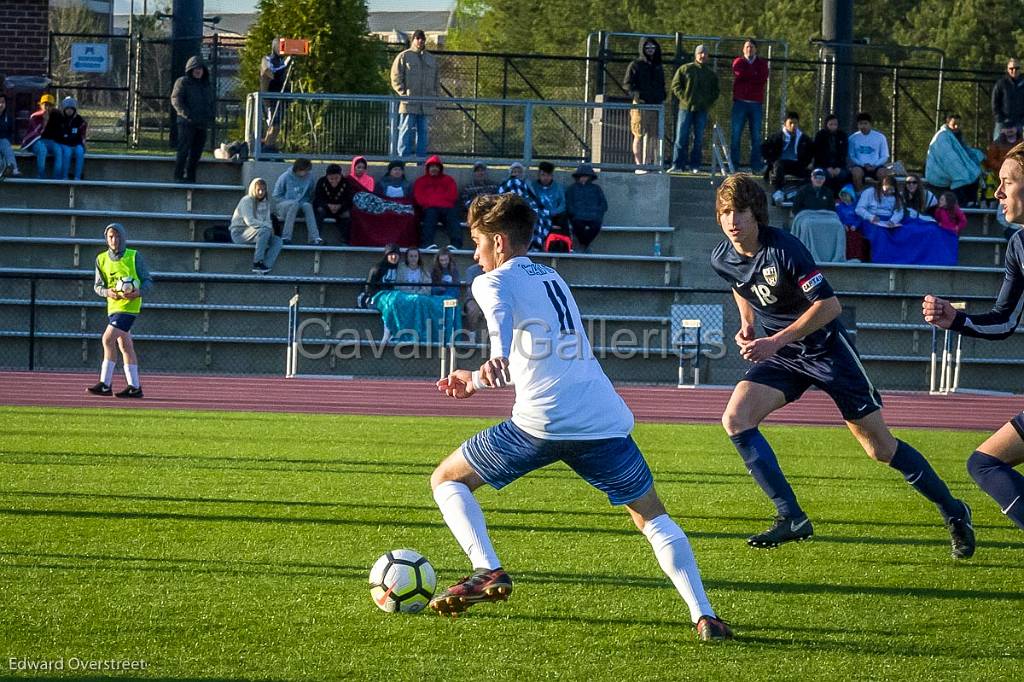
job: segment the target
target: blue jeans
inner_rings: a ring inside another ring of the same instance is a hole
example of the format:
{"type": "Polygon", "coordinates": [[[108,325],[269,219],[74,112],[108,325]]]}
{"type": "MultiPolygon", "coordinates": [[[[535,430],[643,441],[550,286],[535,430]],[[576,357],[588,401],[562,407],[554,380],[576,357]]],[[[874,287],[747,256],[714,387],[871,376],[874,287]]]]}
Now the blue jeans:
{"type": "Polygon", "coordinates": [[[83,145],[70,146],[66,145],[60,145],[63,156],[62,166],[64,174],[62,178],[70,174],[74,180],[81,180],[84,164],[85,149],[83,145]]]}
{"type": "Polygon", "coordinates": [[[686,164],[692,169],[698,169],[702,161],[702,142],[707,121],[708,111],[684,111],[680,110],[677,115],[675,143],[672,166],[682,169],[686,164]],[[690,139],[691,129],[693,134],[692,151],[687,152],[690,147],[690,139]]]}
{"type": "Polygon", "coordinates": [[[398,147],[397,152],[399,157],[411,156],[413,143],[412,138],[416,137],[416,156],[421,159],[426,158],[428,139],[428,116],[424,114],[400,114],[398,147]]]}
{"type": "Polygon", "coordinates": [[[60,179],[64,177],[63,173],[64,169],[63,162],[64,157],[61,145],[55,141],[41,138],[31,145],[31,151],[36,155],[37,169],[37,178],[45,178],[45,169],[47,156],[53,157],[53,173],[51,177],[55,179],[60,179]]]}
{"type": "Polygon", "coordinates": [[[457,249],[462,249],[462,230],[458,208],[431,207],[423,209],[423,219],[421,227],[421,236],[420,243],[422,249],[435,243],[435,236],[438,223],[443,223],[448,234],[451,247],[457,249]]]}
{"type": "Polygon", "coordinates": [[[751,144],[750,163],[751,169],[756,172],[761,170],[763,166],[760,146],[763,111],[763,105],[759,103],[734,100],[731,113],[731,137],[730,154],[733,165],[738,168],[740,164],[740,145],[744,124],[748,124],[751,144]]]}
{"type": "Polygon", "coordinates": [[[16,161],[11,143],[9,139],[0,138],[0,167],[6,166],[12,168],[12,170],[17,168],[16,161]]]}

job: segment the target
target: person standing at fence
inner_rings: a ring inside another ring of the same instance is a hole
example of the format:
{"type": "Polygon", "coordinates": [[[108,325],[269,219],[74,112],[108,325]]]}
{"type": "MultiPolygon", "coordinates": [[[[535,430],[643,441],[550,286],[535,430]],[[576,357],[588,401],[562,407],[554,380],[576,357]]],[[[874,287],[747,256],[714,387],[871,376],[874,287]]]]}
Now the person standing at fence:
{"type": "MultiPolygon", "coordinates": [[[[665,78],[660,44],[653,37],[644,37],[639,42],[639,56],[628,65],[625,75],[625,84],[634,104],[662,105],[666,98],[665,78]]],[[[633,138],[632,149],[635,162],[638,166],[655,164],[658,136],[658,110],[634,109],[630,111],[630,127],[633,138]]],[[[640,175],[648,171],[639,168],[635,172],[640,175]]]]}
{"type": "MultiPolygon", "coordinates": [[[[413,35],[410,48],[400,53],[394,60],[391,70],[391,82],[393,90],[401,97],[437,97],[439,90],[439,71],[436,57],[426,50],[426,39],[424,31],[416,30],[413,35]]],[[[414,150],[417,159],[421,161],[426,158],[428,147],[428,135],[429,119],[436,109],[436,105],[432,103],[402,101],[399,108],[400,118],[398,147],[397,152],[400,157],[410,157],[414,150]],[[415,136],[415,149],[412,143],[415,136]]]]}
{"type": "Polygon", "coordinates": [[[99,382],[86,390],[93,395],[138,399],[143,397],[138,370],[138,361],[131,332],[134,323],[141,310],[142,297],[151,293],[153,280],[140,254],[136,250],[126,248],[127,237],[125,228],[119,223],[111,223],[104,230],[104,236],[108,249],[97,256],[95,261],[94,292],[107,301],[108,324],[102,337],[103,355],[99,382]],[[112,389],[112,380],[119,349],[123,359],[124,369],[128,386],[114,395],[112,389]]]}
{"type": "Polygon", "coordinates": [[[41,96],[38,109],[30,115],[28,126],[22,140],[21,147],[23,151],[30,151],[35,155],[37,167],[37,178],[44,178],[47,157],[53,158],[53,179],[60,179],[63,175],[63,156],[59,142],[63,126],[63,116],[60,111],[56,109],[56,100],[54,96],[48,93],[41,96]]]}
{"type": "Polygon", "coordinates": [[[772,527],[747,539],[752,548],[771,548],[812,537],[813,527],[780,467],[774,451],[759,430],[759,424],[773,412],[798,399],[812,386],[822,389],[836,404],[847,426],[870,458],[886,465],[903,475],[905,481],[936,507],[950,535],[953,559],[968,559],[976,550],[969,506],[956,497],[923,456],[909,444],[894,437],[883,418],[881,397],[871,382],[840,318],[842,305],[806,248],[792,235],[768,225],[767,197],[756,179],[746,173],[728,176],[716,192],[716,216],[726,237],[712,252],[711,267],[730,284],[739,315],[739,330],[734,337],[742,358],[753,364],[734,389],[721,421],[751,476],[778,510],[772,527]],[[755,322],[759,322],[766,335],[758,337],[755,322]]]}
{"type": "Polygon", "coordinates": [[[179,182],[196,183],[196,170],[206,142],[207,131],[214,121],[216,110],[216,96],[210,80],[209,70],[199,55],[190,58],[186,65],[185,75],[176,80],[172,89],[171,102],[177,114],[178,138],[174,181],[179,182]]]}
{"type": "Polygon", "coordinates": [[[1008,121],[1018,128],[1024,125],[1024,73],[1022,73],[1020,61],[1015,58],[1010,58],[1007,63],[1006,74],[993,85],[991,98],[992,110],[995,122],[993,134],[993,139],[998,139],[1004,121],[1008,121]]]}
{"type": "Polygon", "coordinates": [[[671,91],[678,101],[674,150],[672,164],[668,172],[683,172],[687,166],[692,173],[699,172],[703,157],[702,144],[704,133],[708,118],[708,112],[720,95],[719,79],[713,68],[708,64],[709,54],[705,45],[701,44],[697,46],[694,52],[694,61],[680,67],[675,74],[671,86],[671,91]],[[691,133],[693,140],[691,149],[690,144],[691,133]]]}
{"type": "Polygon", "coordinates": [[[737,169],[741,164],[741,152],[740,147],[744,125],[748,126],[751,147],[749,163],[752,172],[757,173],[763,168],[760,146],[766,85],[769,77],[769,64],[757,55],[758,46],[754,39],[748,38],[743,45],[743,54],[735,58],[732,64],[733,78],[733,104],[731,114],[731,135],[730,154],[732,162],[737,169]]]}
{"type": "MultiPolygon", "coordinates": [[[[923,298],[922,307],[924,321],[941,329],[948,329],[966,336],[994,340],[1003,340],[1012,336],[1021,320],[1020,304],[1024,291],[1024,231],[1019,230],[1010,237],[1005,252],[1004,278],[995,304],[989,312],[969,314],[954,309],[949,301],[929,294],[923,298]]],[[[1020,412],[995,432],[971,454],[967,461],[967,470],[977,485],[995,501],[1004,515],[1018,527],[1024,530],[1024,476],[1017,470],[1024,462],[1024,412],[1020,412]]],[[[1008,223],[1024,223],[1024,144],[1018,144],[1007,155],[999,172],[1000,183],[996,195],[1008,223]]]]}
{"type": "MultiPolygon", "coordinates": [[[[293,58],[280,56],[280,44],[279,39],[274,39],[271,43],[271,53],[262,58],[260,66],[260,91],[270,93],[282,93],[287,83],[289,69],[293,58]]],[[[265,147],[276,147],[276,143],[280,124],[286,104],[280,100],[270,100],[265,102],[265,120],[266,130],[261,144],[265,147]]]]}
{"type": "Polygon", "coordinates": [[[7,107],[7,96],[0,92],[0,181],[9,175],[20,176],[12,146],[15,130],[15,123],[13,114],[7,107]]]}

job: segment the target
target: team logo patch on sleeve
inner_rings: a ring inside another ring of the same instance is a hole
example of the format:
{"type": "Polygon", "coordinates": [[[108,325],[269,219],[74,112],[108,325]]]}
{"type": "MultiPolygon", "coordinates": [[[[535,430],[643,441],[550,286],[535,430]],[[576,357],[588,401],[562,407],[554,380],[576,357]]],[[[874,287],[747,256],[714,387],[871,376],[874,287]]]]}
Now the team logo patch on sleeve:
{"type": "Polygon", "coordinates": [[[777,268],[774,266],[765,267],[762,271],[762,274],[766,282],[770,286],[775,286],[778,281],[778,277],[777,268]]]}
{"type": "Polygon", "coordinates": [[[814,271],[800,280],[800,286],[804,293],[809,293],[816,287],[821,284],[824,280],[823,274],[818,271],[814,271]]]}

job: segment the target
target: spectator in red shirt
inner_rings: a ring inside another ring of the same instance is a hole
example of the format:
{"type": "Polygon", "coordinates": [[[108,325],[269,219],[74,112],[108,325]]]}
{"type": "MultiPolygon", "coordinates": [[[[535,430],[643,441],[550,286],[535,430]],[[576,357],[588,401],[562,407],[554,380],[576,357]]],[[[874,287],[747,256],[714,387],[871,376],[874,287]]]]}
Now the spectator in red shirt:
{"type": "Polygon", "coordinates": [[[761,172],[763,166],[760,145],[765,89],[769,75],[769,67],[767,62],[757,56],[757,42],[749,37],[743,44],[743,55],[733,60],[732,69],[734,77],[733,88],[733,104],[731,114],[731,141],[730,154],[732,162],[738,168],[740,164],[740,144],[744,125],[748,124],[751,147],[750,156],[750,167],[753,173],[761,172]]]}
{"type": "Polygon", "coordinates": [[[967,222],[965,214],[961,210],[955,193],[951,191],[946,191],[940,195],[938,207],[935,210],[934,216],[935,220],[941,228],[957,235],[966,227],[967,222]]]}
{"type": "Polygon", "coordinates": [[[458,197],[458,189],[455,181],[451,176],[444,173],[444,167],[438,154],[427,158],[425,166],[426,173],[413,183],[413,196],[415,203],[422,211],[421,235],[420,242],[423,249],[436,248],[435,235],[438,223],[442,223],[447,231],[451,248],[462,249],[462,229],[457,205],[458,197]]]}

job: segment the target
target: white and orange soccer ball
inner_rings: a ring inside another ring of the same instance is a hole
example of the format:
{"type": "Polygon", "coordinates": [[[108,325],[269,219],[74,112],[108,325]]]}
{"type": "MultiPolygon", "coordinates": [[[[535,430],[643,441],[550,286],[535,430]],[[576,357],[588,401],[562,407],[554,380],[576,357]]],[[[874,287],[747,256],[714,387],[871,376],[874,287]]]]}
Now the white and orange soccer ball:
{"type": "Polygon", "coordinates": [[[386,553],[377,560],[370,571],[369,578],[371,597],[379,608],[390,613],[415,613],[424,609],[432,597],[436,587],[436,574],[428,560],[416,551],[408,549],[398,549],[386,553]]]}

